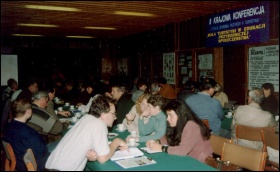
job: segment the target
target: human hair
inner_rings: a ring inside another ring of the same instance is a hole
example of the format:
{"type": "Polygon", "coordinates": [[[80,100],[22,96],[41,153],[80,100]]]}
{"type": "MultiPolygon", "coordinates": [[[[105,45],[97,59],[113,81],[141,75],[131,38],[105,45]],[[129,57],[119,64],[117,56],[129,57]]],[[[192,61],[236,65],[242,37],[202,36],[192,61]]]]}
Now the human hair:
{"type": "Polygon", "coordinates": [[[271,83],[264,83],[263,85],[262,83],[262,88],[266,90],[269,90],[270,89],[271,94],[274,93],[274,85],[271,83]]]}
{"type": "Polygon", "coordinates": [[[263,101],[264,97],[264,94],[262,90],[258,88],[253,88],[249,91],[249,95],[251,98],[253,102],[254,100],[254,102],[259,104],[263,101]]]}
{"type": "Polygon", "coordinates": [[[101,113],[108,113],[110,110],[110,103],[113,104],[114,104],[114,101],[110,98],[106,96],[98,94],[94,96],[93,99],[92,103],[89,110],[89,114],[90,114],[98,118],[101,116],[101,113]]]}
{"type": "Polygon", "coordinates": [[[206,125],[195,115],[185,103],[184,101],[178,99],[174,99],[169,101],[164,108],[165,112],[173,110],[177,115],[178,117],[177,123],[175,127],[170,127],[170,125],[167,129],[166,135],[167,139],[169,145],[174,146],[180,145],[182,133],[184,129],[184,128],[188,121],[192,121],[199,125],[201,134],[204,139],[204,140],[208,140],[210,137],[210,132],[206,125]]]}
{"type": "Polygon", "coordinates": [[[30,77],[26,79],[25,86],[27,88],[36,83],[38,84],[37,80],[33,77],[30,77]]]}
{"type": "Polygon", "coordinates": [[[49,96],[47,92],[45,91],[36,91],[38,92],[34,92],[32,95],[32,101],[39,100],[42,98],[49,98],[49,96]]]}
{"type": "Polygon", "coordinates": [[[151,82],[150,88],[150,92],[153,93],[157,93],[159,89],[158,83],[154,82],[152,84],[151,82]]]}
{"type": "Polygon", "coordinates": [[[166,78],[162,77],[160,77],[157,79],[157,83],[160,84],[167,84],[167,82],[166,78]]]}
{"type": "Polygon", "coordinates": [[[165,99],[160,95],[150,95],[150,96],[147,101],[147,103],[148,103],[155,107],[158,106],[161,108],[159,109],[163,109],[164,105],[165,107],[166,100],[167,99],[165,99]]]}
{"type": "Polygon", "coordinates": [[[23,116],[28,109],[31,109],[31,105],[29,101],[28,100],[23,98],[24,99],[17,99],[12,103],[11,108],[11,113],[13,117],[19,117],[23,116]]]}
{"type": "Polygon", "coordinates": [[[147,101],[152,94],[148,93],[145,93],[141,95],[138,99],[135,104],[136,104],[136,112],[138,113],[142,113],[141,106],[141,104],[145,98],[147,101]]]}
{"type": "Polygon", "coordinates": [[[139,78],[137,81],[137,89],[141,89],[139,88],[142,87],[144,85],[148,86],[146,85],[148,85],[146,80],[143,78],[139,78]]]}
{"type": "Polygon", "coordinates": [[[201,91],[208,90],[211,88],[214,88],[216,86],[217,82],[212,78],[205,78],[201,85],[201,91]]]}
{"type": "Polygon", "coordinates": [[[11,78],[7,80],[7,85],[10,87],[12,87],[13,84],[18,82],[14,79],[12,78],[11,78]]]}

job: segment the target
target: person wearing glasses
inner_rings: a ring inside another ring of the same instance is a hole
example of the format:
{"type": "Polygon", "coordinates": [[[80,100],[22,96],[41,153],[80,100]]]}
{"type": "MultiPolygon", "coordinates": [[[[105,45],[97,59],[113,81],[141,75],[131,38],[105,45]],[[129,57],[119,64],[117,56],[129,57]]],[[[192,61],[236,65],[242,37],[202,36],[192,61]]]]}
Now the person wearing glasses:
{"type": "Polygon", "coordinates": [[[99,163],[103,163],[109,160],[117,149],[124,150],[128,150],[128,147],[125,141],[119,138],[115,138],[109,145],[108,140],[108,127],[112,127],[114,120],[116,120],[116,110],[113,101],[109,98],[103,95],[96,95],[93,99],[89,112],[89,114],[84,115],[67,133],[61,140],[54,150],[53,150],[46,163],[46,169],[52,170],[67,171],[83,171],[85,167],[87,162],[87,158],[85,155],[88,150],[94,150],[97,155],[97,160],[99,163]]]}

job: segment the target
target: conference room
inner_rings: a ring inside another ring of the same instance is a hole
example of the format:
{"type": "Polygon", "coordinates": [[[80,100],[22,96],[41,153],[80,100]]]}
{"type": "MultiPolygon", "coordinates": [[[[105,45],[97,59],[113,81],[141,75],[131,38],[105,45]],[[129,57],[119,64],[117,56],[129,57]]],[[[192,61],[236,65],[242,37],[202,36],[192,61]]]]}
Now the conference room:
{"type": "MultiPolygon", "coordinates": [[[[62,101],[57,105],[54,101],[55,111],[69,100],[63,102],[66,94],[65,85],[69,80],[74,81],[74,88],[81,91],[88,89],[81,86],[82,81],[91,82],[94,86],[91,97],[97,94],[106,94],[112,97],[112,90],[118,82],[124,87],[128,97],[132,97],[136,79],[140,78],[146,80],[149,91],[151,83],[156,83],[160,77],[165,77],[167,85],[170,85],[177,95],[187,90],[189,81],[199,84],[209,78],[213,78],[228,98],[227,105],[221,104],[222,116],[219,120],[220,127],[229,132],[233,129],[232,122],[239,107],[249,104],[250,92],[256,87],[262,90],[268,90],[263,87],[263,83],[271,83],[270,94],[276,97],[277,106],[275,112],[270,112],[276,121],[274,132],[278,133],[279,101],[279,2],[273,1],[209,1],[204,2],[186,1],[75,1],[1,1],[1,95],[9,86],[7,82],[10,78],[16,79],[18,86],[18,90],[25,90],[28,78],[32,77],[37,80],[39,90],[45,90],[51,85],[56,88],[56,96],[62,101]]],[[[127,170],[218,170],[187,155],[183,157],[169,154],[164,152],[149,154],[139,149],[144,155],[157,163],[139,167],[129,168],[127,170]]],[[[74,110],[68,118],[61,116],[63,123],[66,119],[70,126],[64,136],[87,114],[79,108],[80,104],[75,100],[73,104],[74,110]],[[80,115],[76,122],[71,121],[77,111],[80,115]]],[[[107,162],[103,163],[87,161],[84,170],[125,170],[109,158],[107,162]]],[[[108,133],[117,133],[119,138],[125,141],[130,131],[118,132],[115,127],[108,127],[108,133]]],[[[2,99],[1,106],[1,115],[3,114],[6,101],[2,99]]],[[[147,147],[142,141],[137,148],[147,147]]],[[[4,162],[6,157],[3,150],[1,155],[4,162]]],[[[116,112],[118,118],[118,109],[123,106],[116,106],[116,112]]],[[[210,129],[214,123],[209,119],[210,129]]],[[[216,94],[217,90],[214,86],[212,91],[216,94]]],[[[222,162],[227,161],[220,155],[222,162]]],[[[196,88],[201,92],[200,87],[196,88]]],[[[109,138],[108,142],[114,139],[109,138]]]]}

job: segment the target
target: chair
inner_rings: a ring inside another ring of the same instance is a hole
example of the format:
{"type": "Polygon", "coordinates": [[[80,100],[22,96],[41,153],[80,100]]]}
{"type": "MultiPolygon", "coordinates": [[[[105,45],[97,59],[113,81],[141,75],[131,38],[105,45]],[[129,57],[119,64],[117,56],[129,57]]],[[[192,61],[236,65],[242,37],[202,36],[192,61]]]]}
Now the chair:
{"type": "Polygon", "coordinates": [[[6,156],[5,163],[5,171],[15,171],[16,163],[16,158],[12,147],[11,144],[2,140],[2,142],[5,152],[6,156]]]}
{"type": "Polygon", "coordinates": [[[267,157],[267,152],[265,152],[258,150],[235,144],[226,142],[224,142],[224,144],[221,159],[223,161],[228,161],[231,163],[246,169],[253,171],[264,171],[266,159],[267,157]]]}
{"type": "Polygon", "coordinates": [[[37,171],[37,165],[32,149],[29,148],[24,155],[23,159],[27,169],[27,171],[37,171]]]}
{"type": "Polygon", "coordinates": [[[225,138],[215,135],[211,134],[210,138],[210,142],[212,147],[214,151],[214,155],[217,155],[215,156],[220,157],[222,155],[222,151],[224,143],[225,142],[226,142],[232,143],[232,140],[230,139],[225,138]]]}
{"type": "MultiPolygon", "coordinates": [[[[264,137],[265,141],[267,147],[271,147],[271,148],[279,151],[279,134],[273,133],[268,131],[262,130],[261,131],[264,137]]],[[[267,171],[279,171],[279,163],[274,162],[268,159],[267,158],[265,169],[267,171]]]]}
{"type": "Polygon", "coordinates": [[[271,126],[265,127],[253,127],[249,126],[241,125],[236,124],[236,141],[238,145],[238,139],[243,139],[253,141],[258,141],[263,143],[263,146],[262,151],[266,151],[266,144],[264,140],[263,136],[261,132],[262,129],[270,132],[275,133],[275,127],[269,127],[271,126]]]}

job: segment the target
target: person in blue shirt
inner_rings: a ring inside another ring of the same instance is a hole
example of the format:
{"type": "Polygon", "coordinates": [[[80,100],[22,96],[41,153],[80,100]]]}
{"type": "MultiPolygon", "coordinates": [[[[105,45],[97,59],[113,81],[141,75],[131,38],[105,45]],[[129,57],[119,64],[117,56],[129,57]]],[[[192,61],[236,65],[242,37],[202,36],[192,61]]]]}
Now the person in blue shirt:
{"type": "Polygon", "coordinates": [[[38,171],[43,171],[44,169],[45,163],[49,155],[47,145],[43,137],[39,134],[32,128],[27,125],[26,122],[32,115],[32,110],[31,105],[27,99],[17,99],[12,105],[11,109],[13,117],[14,117],[5,129],[3,138],[2,139],[7,142],[10,143],[14,151],[16,158],[16,169],[19,171],[25,171],[27,170],[23,160],[23,156],[28,148],[31,148],[34,154],[38,167],[38,171]]]}
{"type": "Polygon", "coordinates": [[[221,128],[221,121],[224,117],[224,113],[221,105],[219,101],[211,97],[214,93],[216,84],[217,84],[215,80],[212,78],[205,78],[201,85],[201,91],[186,98],[185,101],[186,103],[195,114],[201,119],[207,119],[209,123],[210,127],[211,131],[212,129],[213,134],[223,137],[228,138],[230,138],[230,132],[221,128]]]}

